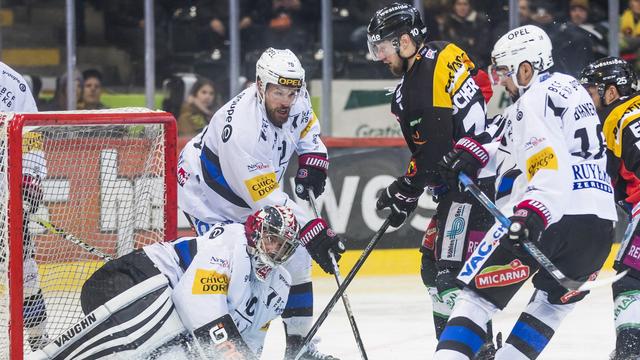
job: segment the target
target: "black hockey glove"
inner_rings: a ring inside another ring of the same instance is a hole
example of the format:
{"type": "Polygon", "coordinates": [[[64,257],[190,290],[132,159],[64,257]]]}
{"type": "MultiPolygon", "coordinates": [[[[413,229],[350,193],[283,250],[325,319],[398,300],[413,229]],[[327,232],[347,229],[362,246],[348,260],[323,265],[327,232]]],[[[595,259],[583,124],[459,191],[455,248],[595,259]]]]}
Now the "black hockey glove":
{"type": "Polygon", "coordinates": [[[305,246],[310,255],[326,273],[333,274],[334,272],[333,264],[329,255],[329,251],[333,253],[337,263],[345,250],[345,246],[341,239],[328,225],[322,218],[317,218],[310,221],[302,227],[299,233],[299,238],[302,245],[305,246]]]}
{"type": "Polygon", "coordinates": [[[437,164],[440,166],[440,173],[450,189],[458,189],[462,192],[463,190],[459,184],[458,176],[461,171],[473,179],[477,177],[478,171],[488,163],[489,155],[485,148],[478,142],[470,138],[465,137],[461,139],[454,145],[454,149],[444,156],[442,160],[437,164]]]}
{"type": "Polygon", "coordinates": [[[296,195],[303,200],[309,200],[307,188],[311,188],[313,191],[316,197],[320,196],[324,190],[329,162],[326,154],[320,153],[307,153],[309,154],[304,154],[299,157],[299,165],[295,180],[296,188],[295,186],[296,195]]]}
{"type": "Polygon", "coordinates": [[[417,205],[417,202],[424,189],[417,189],[408,183],[405,177],[400,177],[385,189],[377,200],[376,207],[379,211],[385,208],[391,208],[391,213],[389,216],[389,224],[394,227],[398,227],[402,225],[410,214],[414,211],[417,205]]]}
{"type": "Polygon", "coordinates": [[[511,223],[507,234],[500,239],[500,245],[511,252],[518,257],[528,257],[529,255],[522,246],[522,242],[527,240],[537,245],[539,244],[542,234],[547,224],[547,220],[544,215],[549,213],[542,204],[536,201],[526,200],[514,208],[514,215],[510,217],[511,223]]]}

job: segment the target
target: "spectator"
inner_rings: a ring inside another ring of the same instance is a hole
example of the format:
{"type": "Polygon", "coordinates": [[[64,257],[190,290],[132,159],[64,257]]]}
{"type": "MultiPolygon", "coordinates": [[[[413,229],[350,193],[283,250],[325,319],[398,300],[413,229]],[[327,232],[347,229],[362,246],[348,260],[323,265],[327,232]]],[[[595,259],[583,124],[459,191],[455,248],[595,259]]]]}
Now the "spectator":
{"type": "MultiPolygon", "coordinates": [[[[56,86],[53,98],[45,101],[38,107],[42,111],[55,111],[70,110],[67,106],[67,90],[68,74],[66,73],[57,79],[56,86]]],[[[81,75],[78,71],[74,71],[73,76],[75,81],[76,91],[76,108],[82,99],[83,79],[81,75]]]]}
{"type": "Polygon", "coordinates": [[[446,16],[443,28],[443,38],[454,43],[467,52],[476,65],[481,68],[485,67],[489,64],[491,41],[489,25],[485,15],[474,10],[469,0],[451,0],[451,11],[446,16]]]}
{"type": "Polygon", "coordinates": [[[188,97],[181,107],[178,119],[178,136],[192,136],[200,132],[209,122],[214,113],[217,109],[216,102],[216,94],[214,85],[211,80],[204,78],[199,78],[194,84],[191,89],[188,97]]]}
{"type": "Polygon", "coordinates": [[[252,34],[247,39],[247,50],[263,49],[271,45],[281,48],[289,48],[295,51],[306,51],[319,40],[314,36],[318,33],[319,23],[317,14],[320,12],[319,1],[315,0],[305,1],[303,6],[301,0],[259,0],[254,3],[250,14],[252,27],[248,34],[252,34]]]}
{"type": "Polygon", "coordinates": [[[640,65],[638,61],[638,52],[640,49],[640,0],[629,0],[628,7],[621,16],[620,21],[620,47],[621,57],[633,64],[636,71],[640,70],[640,65]]]}
{"type": "Polygon", "coordinates": [[[589,0],[570,0],[569,21],[560,25],[552,37],[554,58],[556,61],[556,70],[577,77],[582,69],[591,62],[607,55],[607,48],[606,37],[604,33],[606,29],[588,22],[589,10],[589,0]]]}
{"type": "Polygon", "coordinates": [[[104,109],[107,107],[101,102],[102,82],[102,75],[100,71],[96,69],[87,69],[82,74],[84,82],[82,94],[82,100],[79,109],[91,110],[104,109]]]}

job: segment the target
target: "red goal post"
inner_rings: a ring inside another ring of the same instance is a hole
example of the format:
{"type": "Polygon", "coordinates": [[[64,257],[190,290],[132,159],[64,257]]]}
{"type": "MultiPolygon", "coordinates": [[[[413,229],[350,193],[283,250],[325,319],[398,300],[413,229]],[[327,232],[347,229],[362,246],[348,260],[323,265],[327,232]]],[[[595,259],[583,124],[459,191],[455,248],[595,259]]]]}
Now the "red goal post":
{"type": "Polygon", "coordinates": [[[105,262],[106,257],[116,258],[144,245],[175,238],[177,229],[176,186],[176,121],[170,113],[137,108],[111,110],[31,113],[0,113],[0,239],[0,359],[21,359],[31,350],[27,340],[38,326],[46,331],[46,336],[53,340],[82,317],[79,295],[83,281],[105,262]],[[45,302],[38,303],[37,312],[46,311],[46,317],[23,313],[24,298],[39,293],[45,302]]]}

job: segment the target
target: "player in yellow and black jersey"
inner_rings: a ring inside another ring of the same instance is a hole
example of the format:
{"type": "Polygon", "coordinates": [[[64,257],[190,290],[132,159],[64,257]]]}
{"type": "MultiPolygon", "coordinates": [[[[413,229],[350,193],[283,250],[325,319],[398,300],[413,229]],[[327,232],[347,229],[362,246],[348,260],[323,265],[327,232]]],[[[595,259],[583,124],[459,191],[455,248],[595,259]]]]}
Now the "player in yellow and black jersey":
{"type": "MultiPolygon", "coordinates": [[[[614,184],[616,201],[630,214],[631,223],[628,228],[615,261],[614,268],[619,272],[628,269],[628,274],[613,284],[614,310],[614,320],[616,328],[616,347],[612,360],[635,359],[640,358],[640,303],[640,229],[637,225],[640,220],[640,92],[634,92],[637,78],[631,65],[621,58],[613,57],[605,57],[590,64],[581,72],[580,80],[590,94],[601,119],[603,132],[608,150],[608,171],[614,184]]],[[[577,107],[575,117],[580,115],[577,107]]]]}
{"type": "MultiPolygon", "coordinates": [[[[411,212],[415,210],[418,199],[427,187],[438,203],[436,214],[427,228],[423,242],[422,277],[432,298],[436,335],[439,336],[450,314],[459,290],[455,282],[455,275],[494,221],[491,215],[472,197],[455,189],[448,189],[440,175],[438,162],[452,149],[458,140],[486,132],[490,122],[486,118],[484,93],[474,79],[477,69],[464,50],[452,43],[441,41],[425,42],[428,33],[415,7],[401,3],[394,3],[377,11],[368,25],[368,45],[372,59],[384,62],[393,74],[402,77],[394,93],[391,108],[399,123],[404,137],[412,155],[408,162],[407,171],[383,191],[377,202],[377,209],[391,208],[390,222],[393,227],[400,227],[411,212]]],[[[494,193],[492,179],[480,181],[481,186],[490,196],[494,193]]]]}

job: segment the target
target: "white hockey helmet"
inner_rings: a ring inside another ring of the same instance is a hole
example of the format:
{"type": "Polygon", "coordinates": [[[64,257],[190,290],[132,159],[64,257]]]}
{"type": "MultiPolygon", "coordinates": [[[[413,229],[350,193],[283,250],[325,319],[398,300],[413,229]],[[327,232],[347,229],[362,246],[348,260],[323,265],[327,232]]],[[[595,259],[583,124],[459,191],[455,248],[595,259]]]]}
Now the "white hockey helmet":
{"type": "Polygon", "coordinates": [[[270,47],[263,52],[256,64],[256,83],[260,87],[259,95],[261,101],[266,89],[268,83],[291,87],[299,89],[305,86],[305,72],[297,56],[290,49],[275,49],[270,47]]]}
{"type": "MultiPolygon", "coordinates": [[[[533,25],[526,25],[511,30],[501,37],[495,44],[491,53],[492,66],[492,70],[505,70],[511,76],[521,95],[534,80],[525,86],[521,86],[517,81],[516,74],[521,63],[526,62],[530,63],[534,70],[534,79],[539,73],[547,70],[554,65],[552,54],[552,44],[550,38],[543,29],[533,25]]],[[[492,75],[495,75],[495,71],[491,71],[492,75]]],[[[491,79],[496,80],[495,76],[491,79]]]]}

